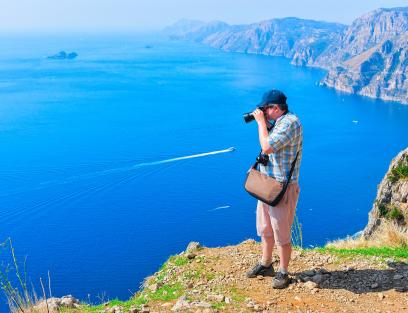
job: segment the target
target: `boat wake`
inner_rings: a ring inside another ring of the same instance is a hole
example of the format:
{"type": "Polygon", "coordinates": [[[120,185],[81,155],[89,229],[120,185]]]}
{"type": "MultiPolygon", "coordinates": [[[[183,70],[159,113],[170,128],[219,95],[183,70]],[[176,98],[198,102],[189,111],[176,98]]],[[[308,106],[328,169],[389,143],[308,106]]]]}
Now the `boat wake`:
{"type": "Polygon", "coordinates": [[[230,208],[230,205],[226,205],[224,206],[220,206],[210,210],[208,211],[211,212],[216,211],[224,209],[230,208]]]}
{"type": "MultiPolygon", "coordinates": [[[[119,173],[125,173],[140,169],[140,168],[176,162],[191,159],[205,157],[220,154],[227,153],[235,151],[235,147],[230,147],[230,148],[208,152],[184,156],[150,162],[143,162],[128,166],[107,169],[89,173],[72,176],[68,177],[64,179],[53,180],[42,182],[38,184],[33,188],[28,188],[30,191],[34,189],[37,190],[55,186],[58,185],[62,185],[75,182],[109,175],[119,173]]],[[[23,190],[20,189],[16,190],[10,191],[5,195],[0,195],[1,196],[5,196],[22,192],[27,191],[27,189],[23,190]]]]}

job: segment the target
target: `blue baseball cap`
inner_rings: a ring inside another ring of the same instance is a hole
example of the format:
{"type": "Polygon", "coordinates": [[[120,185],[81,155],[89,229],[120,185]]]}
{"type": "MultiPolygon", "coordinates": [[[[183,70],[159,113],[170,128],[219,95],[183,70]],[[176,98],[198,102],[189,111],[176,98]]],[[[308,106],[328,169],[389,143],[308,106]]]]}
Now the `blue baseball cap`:
{"type": "Polygon", "coordinates": [[[284,93],[278,90],[273,89],[263,94],[262,101],[257,105],[260,106],[264,106],[268,104],[274,104],[287,105],[286,100],[288,99],[287,98],[284,94],[284,93]]]}

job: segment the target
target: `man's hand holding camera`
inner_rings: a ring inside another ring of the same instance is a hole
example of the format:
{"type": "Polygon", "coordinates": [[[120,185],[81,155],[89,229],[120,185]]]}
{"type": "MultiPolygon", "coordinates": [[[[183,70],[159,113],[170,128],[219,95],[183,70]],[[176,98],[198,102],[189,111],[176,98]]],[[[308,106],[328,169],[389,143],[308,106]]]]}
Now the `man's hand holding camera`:
{"type": "Polygon", "coordinates": [[[252,116],[253,115],[255,119],[258,124],[258,125],[263,123],[266,127],[266,120],[264,112],[261,109],[257,108],[252,112],[252,116]]]}
{"type": "Polygon", "coordinates": [[[268,141],[268,125],[271,126],[267,119],[266,119],[264,111],[258,108],[252,112],[252,114],[256,121],[258,125],[259,139],[263,153],[268,154],[272,153],[273,152],[271,147],[268,141]]]}

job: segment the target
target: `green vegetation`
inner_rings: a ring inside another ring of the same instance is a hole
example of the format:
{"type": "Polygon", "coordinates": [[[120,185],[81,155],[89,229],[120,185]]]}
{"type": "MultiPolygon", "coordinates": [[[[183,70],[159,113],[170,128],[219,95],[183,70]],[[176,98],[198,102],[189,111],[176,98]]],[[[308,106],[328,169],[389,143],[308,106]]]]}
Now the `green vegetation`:
{"type": "MultiPolygon", "coordinates": [[[[154,291],[147,288],[137,293],[130,299],[126,301],[123,301],[116,299],[110,301],[107,307],[103,305],[91,306],[81,308],[81,312],[92,313],[97,313],[104,309],[115,306],[121,306],[126,312],[132,307],[140,308],[144,304],[146,304],[150,301],[169,301],[177,299],[184,294],[185,290],[181,283],[177,282],[177,278],[175,274],[169,276],[169,269],[186,265],[191,261],[185,255],[172,255],[161,267],[154,279],[150,280],[150,285],[156,283],[159,285],[154,291]],[[166,277],[168,278],[168,283],[163,284],[163,282],[166,277]]],[[[188,270],[182,274],[184,278],[192,277],[197,278],[201,276],[201,272],[197,271],[188,270]]],[[[70,311],[68,312],[72,313],[74,312],[70,311]]]]}
{"type": "Polygon", "coordinates": [[[385,247],[377,247],[357,248],[349,249],[341,248],[327,247],[318,248],[310,249],[317,251],[321,253],[331,253],[342,256],[353,256],[357,255],[370,256],[392,257],[403,258],[408,258],[408,248],[404,247],[397,248],[385,247]]]}
{"type": "Polygon", "coordinates": [[[166,284],[157,289],[155,292],[147,292],[147,293],[146,297],[150,300],[170,301],[178,298],[182,295],[184,290],[181,284],[180,283],[177,283],[173,284],[166,284]]]}
{"type": "MultiPolygon", "coordinates": [[[[146,289],[142,292],[137,293],[134,297],[126,301],[122,301],[117,298],[109,301],[107,306],[100,304],[101,305],[82,306],[80,310],[81,313],[98,313],[102,310],[116,306],[122,307],[125,311],[129,311],[131,307],[135,307],[140,308],[143,304],[147,304],[148,302],[153,300],[164,301],[170,301],[178,298],[184,293],[184,289],[180,283],[173,284],[166,284],[162,286],[155,291],[150,291],[146,289]]],[[[76,312],[71,309],[66,309],[66,312],[72,313],[76,312]]]]}
{"type": "Polygon", "coordinates": [[[245,296],[241,295],[238,291],[237,288],[231,288],[232,300],[236,302],[243,302],[245,300],[245,296]]]}
{"type": "Polygon", "coordinates": [[[404,216],[398,207],[394,206],[386,205],[382,203],[378,203],[377,201],[378,213],[379,211],[379,216],[382,217],[393,220],[402,221],[404,220],[404,216]]]}
{"type": "MultiPolygon", "coordinates": [[[[0,252],[9,254],[7,257],[11,258],[12,262],[11,264],[3,263],[0,264],[0,288],[4,293],[9,304],[10,312],[19,312],[24,313],[26,308],[30,308],[34,305],[35,299],[33,299],[34,290],[30,292],[27,285],[27,279],[26,262],[20,264],[17,260],[11,238],[9,238],[4,242],[0,244],[0,248],[5,250],[0,252]],[[9,276],[10,273],[16,276],[17,281],[15,286],[9,276]],[[22,264],[22,270],[20,267],[22,264]]],[[[43,294],[45,298],[45,293],[42,281],[40,277],[40,281],[43,288],[43,294]]]]}
{"type": "Polygon", "coordinates": [[[387,215],[388,218],[393,219],[398,221],[402,221],[404,220],[404,216],[400,210],[396,207],[393,207],[391,210],[387,215]]]}
{"type": "Polygon", "coordinates": [[[225,306],[225,302],[215,302],[217,303],[213,303],[212,306],[213,308],[217,309],[221,309],[225,306]]]}
{"type": "Polygon", "coordinates": [[[291,241],[292,245],[298,247],[302,248],[303,246],[303,240],[302,225],[299,221],[297,215],[295,215],[291,230],[291,241]]]}
{"type": "Polygon", "coordinates": [[[392,182],[394,183],[398,181],[399,180],[408,180],[408,165],[406,162],[402,162],[399,164],[390,171],[392,172],[388,175],[388,179],[392,182]]]}
{"type": "Polygon", "coordinates": [[[378,203],[378,208],[380,217],[386,217],[388,213],[388,209],[384,204],[380,203],[379,205],[378,203]]]}
{"type": "MultiPolygon", "coordinates": [[[[116,298],[112,300],[110,300],[108,306],[102,305],[104,304],[85,306],[87,305],[82,306],[78,312],[85,313],[98,313],[107,308],[109,308],[115,306],[120,306],[127,310],[128,310],[132,307],[140,307],[144,304],[148,303],[148,299],[142,295],[138,295],[133,298],[127,301],[122,301],[116,298]]],[[[61,308],[60,313],[69,312],[69,313],[73,313],[76,311],[68,308],[61,308]]]]}
{"type": "Polygon", "coordinates": [[[174,264],[176,266],[182,266],[188,263],[189,263],[189,259],[185,256],[184,256],[174,255],[176,256],[171,256],[168,261],[170,264],[174,264]]]}

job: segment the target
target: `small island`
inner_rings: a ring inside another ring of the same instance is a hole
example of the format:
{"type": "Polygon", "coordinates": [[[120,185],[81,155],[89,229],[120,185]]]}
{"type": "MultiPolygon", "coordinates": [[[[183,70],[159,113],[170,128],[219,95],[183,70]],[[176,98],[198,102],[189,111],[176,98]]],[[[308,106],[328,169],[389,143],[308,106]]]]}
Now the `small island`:
{"type": "Polygon", "coordinates": [[[60,51],[60,52],[54,55],[50,56],[47,57],[47,59],[59,60],[63,60],[67,59],[70,60],[74,59],[79,55],[75,52],[72,52],[68,53],[65,51],[60,51]]]}

